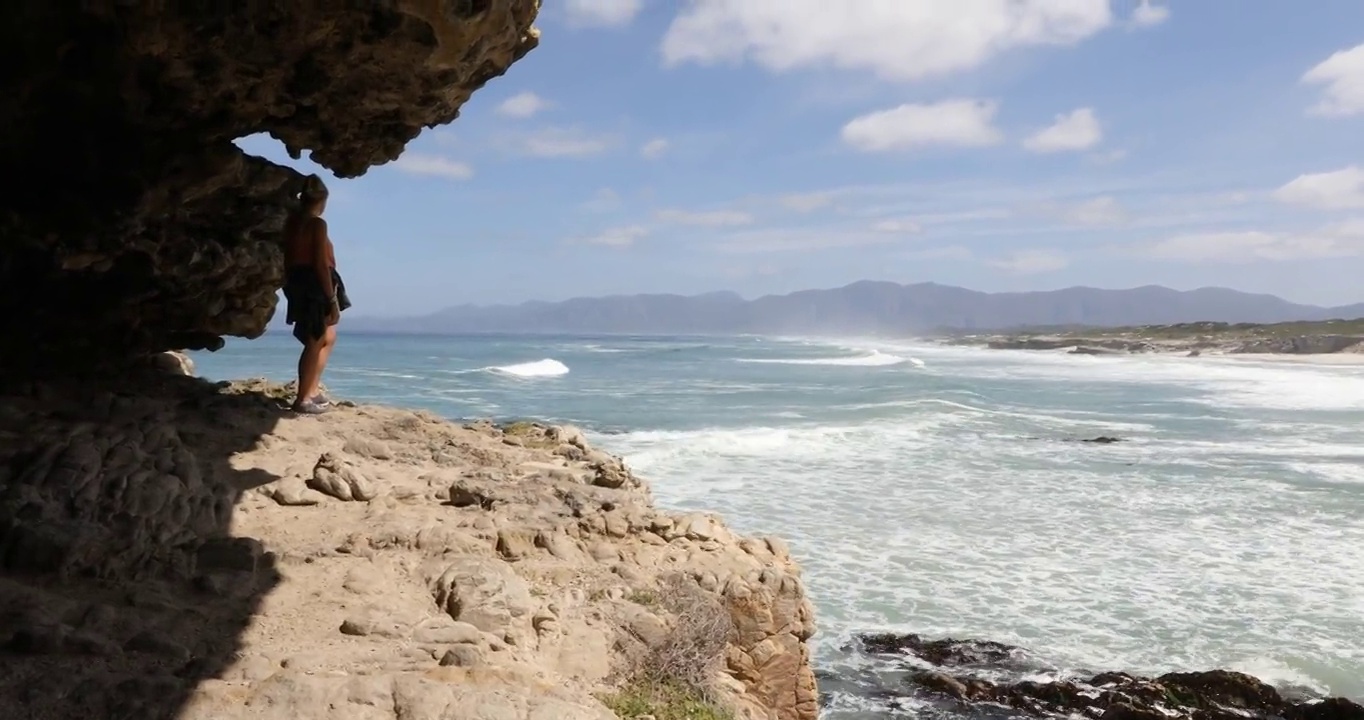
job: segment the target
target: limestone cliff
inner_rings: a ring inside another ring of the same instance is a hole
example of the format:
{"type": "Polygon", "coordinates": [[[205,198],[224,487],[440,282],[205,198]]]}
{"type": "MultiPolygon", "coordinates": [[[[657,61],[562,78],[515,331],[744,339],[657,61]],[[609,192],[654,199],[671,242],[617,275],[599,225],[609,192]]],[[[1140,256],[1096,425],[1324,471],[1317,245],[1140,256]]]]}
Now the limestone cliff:
{"type": "Polygon", "coordinates": [[[345,407],[324,416],[292,416],[285,408],[286,389],[259,383],[217,385],[159,370],[116,391],[33,385],[0,401],[0,717],[252,718],[609,720],[611,696],[640,666],[661,662],[666,673],[708,673],[718,698],[741,719],[813,720],[817,706],[807,641],[815,629],[798,570],[780,539],[738,537],[713,515],[666,513],[653,507],[647,486],[618,459],[594,449],[572,428],[519,424],[505,429],[481,422],[461,427],[425,413],[373,407],[345,407]],[[703,623],[702,612],[719,611],[720,623],[703,623]]]}
{"type": "Polygon", "coordinates": [[[293,171],[241,153],[231,141],[265,131],[343,177],[360,175],[372,166],[395,159],[421,129],[452,121],[472,93],[536,46],[538,0],[389,0],[361,3],[193,3],[15,0],[0,7],[0,168],[11,181],[0,198],[0,371],[51,369],[54,364],[90,364],[163,349],[217,347],[223,335],[257,337],[272,315],[283,272],[275,235],[298,179],[293,171]]]}

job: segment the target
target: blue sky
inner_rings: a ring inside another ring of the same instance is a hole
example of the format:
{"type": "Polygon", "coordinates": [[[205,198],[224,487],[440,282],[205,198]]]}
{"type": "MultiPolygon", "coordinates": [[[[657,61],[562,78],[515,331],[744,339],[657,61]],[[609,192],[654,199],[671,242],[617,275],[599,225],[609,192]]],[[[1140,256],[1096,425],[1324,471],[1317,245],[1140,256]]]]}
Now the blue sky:
{"type": "MultiPolygon", "coordinates": [[[[360,315],[408,315],[468,302],[483,304],[623,293],[734,290],[749,297],[869,279],[953,284],[988,291],[1162,284],[1183,289],[1215,284],[1327,305],[1364,301],[1364,3],[1355,0],[846,0],[553,0],[541,10],[541,46],[476,94],[453,124],[424,132],[399,159],[352,180],[328,179],[334,193],[327,214],[342,272],[360,315]]],[[[329,172],[292,159],[267,136],[240,140],[246,150],[304,171],[329,172]]]]}

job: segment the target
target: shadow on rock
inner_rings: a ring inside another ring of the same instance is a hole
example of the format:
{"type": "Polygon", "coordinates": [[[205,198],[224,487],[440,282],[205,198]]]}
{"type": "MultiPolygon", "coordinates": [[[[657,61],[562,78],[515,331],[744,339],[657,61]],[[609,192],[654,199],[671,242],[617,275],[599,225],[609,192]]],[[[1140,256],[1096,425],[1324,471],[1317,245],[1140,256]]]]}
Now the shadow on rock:
{"type": "Polygon", "coordinates": [[[244,491],[278,479],[267,472],[236,470],[230,459],[270,434],[285,411],[274,398],[184,376],[152,372],[107,383],[34,384],[0,392],[0,718],[173,718],[180,714],[201,682],[218,676],[235,660],[240,635],[279,578],[274,559],[256,540],[229,533],[234,505],[244,491]]]}
{"type": "Polygon", "coordinates": [[[881,687],[871,688],[871,697],[897,696],[883,704],[893,710],[917,705],[917,715],[964,716],[982,718],[1020,717],[1055,718],[1085,717],[1106,720],[1244,720],[1251,718],[1294,720],[1364,720],[1364,707],[1346,698],[1289,697],[1252,676],[1224,670],[1170,673],[1155,677],[1141,677],[1119,672],[1087,673],[1061,673],[1034,660],[1024,649],[989,641],[944,639],[928,640],[916,635],[876,634],[858,638],[860,652],[892,663],[899,672],[877,676],[881,687]]]}

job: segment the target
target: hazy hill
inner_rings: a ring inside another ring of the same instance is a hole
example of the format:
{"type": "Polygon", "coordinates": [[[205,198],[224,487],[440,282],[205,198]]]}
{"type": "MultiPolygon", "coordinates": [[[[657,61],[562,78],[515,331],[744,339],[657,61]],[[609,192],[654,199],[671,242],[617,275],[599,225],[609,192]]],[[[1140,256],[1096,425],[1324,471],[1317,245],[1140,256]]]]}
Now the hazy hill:
{"type": "Polygon", "coordinates": [[[978,330],[1059,325],[1122,326],[1208,321],[1265,323],[1364,316],[1364,304],[1329,308],[1292,303],[1271,295],[1246,293],[1223,288],[1177,291],[1155,285],[1119,290],[1076,287],[1044,292],[988,293],[932,283],[905,285],[888,282],[861,281],[840,288],[802,291],[747,300],[730,291],[691,296],[652,294],[571,299],[566,301],[487,306],[461,305],[421,317],[385,318],[350,316],[346,324],[353,329],[433,333],[519,332],[530,333],[678,333],[901,334],[949,330],[978,330]]]}

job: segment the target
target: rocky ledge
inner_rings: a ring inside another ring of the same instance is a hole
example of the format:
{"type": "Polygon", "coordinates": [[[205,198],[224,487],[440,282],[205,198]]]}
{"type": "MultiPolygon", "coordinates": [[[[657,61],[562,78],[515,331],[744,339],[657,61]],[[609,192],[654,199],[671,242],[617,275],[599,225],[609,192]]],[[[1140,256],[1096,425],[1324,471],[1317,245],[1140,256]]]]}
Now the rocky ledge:
{"type": "Polygon", "coordinates": [[[859,637],[860,651],[899,668],[899,672],[863,678],[859,694],[880,699],[891,713],[913,707],[918,716],[1014,718],[1132,720],[1364,720],[1364,706],[1345,698],[1312,697],[1306,692],[1282,692],[1248,675],[1223,670],[1169,673],[1156,677],[1140,677],[1121,672],[1083,673],[1063,672],[1038,660],[1025,649],[990,641],[923,638],[917,635],[876,634],[859,637]]]}
{"type": "Polygon", "coordinates": [[[324,416],[296,417],[283,409],[289,390],[260,381],[212,384],[161,368],[123,377],[119,389],[28,384],[0,396],[0,718],[124,717],[228,720],[235,718],[608,720],[617,717],[813,720],[818,708],[807,642],[815,628],[798,569],[781,539],[739,537],[712,514],[673,514],[653,507],[648,488],[619,458],[597,451],[575,429],[530,423],[457,425],[423,412],[345,405],[324,416]]]}

